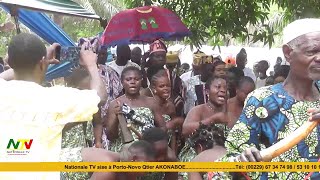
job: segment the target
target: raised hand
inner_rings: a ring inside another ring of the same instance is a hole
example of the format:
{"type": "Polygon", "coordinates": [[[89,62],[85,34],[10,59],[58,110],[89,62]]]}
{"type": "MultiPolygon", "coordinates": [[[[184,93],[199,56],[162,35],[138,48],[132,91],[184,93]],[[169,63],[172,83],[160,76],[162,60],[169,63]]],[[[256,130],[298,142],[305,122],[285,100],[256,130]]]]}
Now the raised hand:
{"type": "Polygon", "coordinates": [[[98,66],[96,65],[97,63],[97,54],[96,54],[92,51],[92,47],[91,46],[90,47],[88,42],[86,42],[81,46],[80,57],[80,62],[79,60],[80,65],[87,67],[94,66],[98,66]]]}

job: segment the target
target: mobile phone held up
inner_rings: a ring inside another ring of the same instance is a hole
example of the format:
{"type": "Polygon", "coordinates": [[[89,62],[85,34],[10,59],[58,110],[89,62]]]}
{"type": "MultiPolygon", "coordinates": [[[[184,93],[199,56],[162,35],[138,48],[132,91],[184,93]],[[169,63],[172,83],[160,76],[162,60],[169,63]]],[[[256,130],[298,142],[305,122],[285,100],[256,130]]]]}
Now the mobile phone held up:
{"type": "Polygon", "coordinates": [[[69,62],[75,65],[79,65],[80,53],[81,48],[79,47],[59,47],[61,46],[57,47],[55,52],[56,56],[56,59],[60,61],[60,63],[69,62]]]}

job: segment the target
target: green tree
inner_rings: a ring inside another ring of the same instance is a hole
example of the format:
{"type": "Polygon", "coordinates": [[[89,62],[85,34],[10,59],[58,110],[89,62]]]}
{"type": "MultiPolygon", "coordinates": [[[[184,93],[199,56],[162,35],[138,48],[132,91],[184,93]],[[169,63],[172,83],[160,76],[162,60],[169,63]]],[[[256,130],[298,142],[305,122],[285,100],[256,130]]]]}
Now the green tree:
{"type": "MultiPolygon", "coordinates": [[[[192,1],[188,0],[156,0],[160,5],[173,11],[182,18],[182,21],[186,24],[193,34],[187,41],[192,44],[197,46],[209,42],[218,45],[225,45],[231,38],[235,38],[243,42],[247,41],[254,42],[263,42],[271,47],[275,41],[275,37],[281,33],[282,27],[292,20],[305,17],[318,17],[320,14],[320,1],[316,0],[296,0],[298,1],[284,0],[202,0],[192,1]]],[[[127,7],[131,8],[144,5],[144,0],[125,0],[127,7]]]]}
{"type": "MultiPolygon", "coordinates": [[[[7,49],[7,48],[9,41],[11,38],[15,33],[15,31],[10,31],[8,32],[4,31],[0,31],[0,37],[1,35],[0,42],[0,57],[4,57],[6,55],[7,49]]],[[[7,23],[10,18],[6,12],[1,9],[0,10],[0,24],[7,23]]]]}
{"type": "MultiPolygon", "coordinates": [[[[17,34],[16,27],[14,23],[14,21],[10,14],[7,13],[7,12],[0,8],[0,57],[5,57],[7,53],[7,51],[8,45],[12,37],[16,35],[17,34]]],[[[20,24],[20,28],[21,32],[30,32],[29,29],[24,26],[25,25],[20,24]]]]}
{"type": "MultiPolygon", "coordinates": [[[[100,32],[104,30],[100,25],[100,23],[98,20],[94,20],[75,17],[62,16],[58,16],[58,18],[56,18],[55,22],[59,22],[62,18],[63,19],[60,23],[60,25],[66,32],[74,41],[78,41],[80,37],[90,37],[94,36],[100,32]]],[[[124,9],[124,2],[121,0],[73,0],[78,3],[88,10],[94,13],[107,20],[110,20],[113,15],[124,9]]]]}
{"type": "MultiPolygon", "coordinates": [[[[104,30],[100,25],[100,23],[98,20],[94,20],[76,17],[67,16],[56,14],[47,14],[73,39],[71,40],[78,41],[82,37],[91,37],[104,30]]],[[[105,19],[110,20],[113,15],[120,11],[124,9],[125,6],[123,0],[73,0],[78,3],[88,10],[96,14],[105,19]]],[[[14,23],[13,18],[6,12],[0,8],[0,57],[4,57],[7,52],[7,48],[8,44],[13,36],[17,34],[15,29],[10,31],[4,31],[1,29],[4,23],[8,23],[9,22],[14,23]]],[[[29,29],[24,26],[20,23],[20,28],[22,32],[30,32],[29,29]]]]}

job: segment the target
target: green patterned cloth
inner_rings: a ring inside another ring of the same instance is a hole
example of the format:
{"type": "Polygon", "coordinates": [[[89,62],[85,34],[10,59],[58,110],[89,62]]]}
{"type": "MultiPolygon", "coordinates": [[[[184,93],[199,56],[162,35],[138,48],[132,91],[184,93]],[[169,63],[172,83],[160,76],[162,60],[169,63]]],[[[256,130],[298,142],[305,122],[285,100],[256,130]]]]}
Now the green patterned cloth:
{"type": "MultiPolygon", "coordinates": [[[[92,141],[93,139],[93,130],[92,121],[87,121],[89,122],[85,122],[78,124],[70,129],[64,132],[62,136],[62,150],[60,156],[60,161],[65,162],[80,162],[82,161],[80,152],[82,148],[89,147],[87,143],[86,144],[86,139],[92,141]],[[86,129],[86,133],[85,135],[84,129],[85,127],[86,129]],[[84,123],[87,123],[86,128],[84,125],[84,123]]],[[[84,180],[89,179],[89,177],[88,173],[74,172],[61,172],[62,176],[64,180],[84,180]]]]}
{"type": "MultiPolygon", "coordinates": [[[[182,162],[190,162],[198,155],[194,148],[190,146],[190,144],[189,143],[185,143],[185,145],[182,149],[178,156],[178,159],[182,162]]],[[[225,138],[228,134],[229,129],[228,129],[226,125],[222,124],[216,124],[214,125],[224,130],[225,136],[225,138]]],[[[187,180],[188,178],[187,172],[180,172],[179,175],[183,177],[183,179],[187,180]]]]}
{"type": "MultiPolygon", "coordinates": [[[[226,147],[228,151],[227,155],[218,161],[231,162],[235,161],[235,156],[243,152],[246,148],[255,147],[258,149],[264,149],[276,143],[287,136],[298,128],[308,120],[307,110],[310,108],[319,108],[320,101],[308,102],[310,101],[297,101],[285,91],[282,84],[278,84],[273,86],[265,87],[256,90],[249,95],[246,102],[239,120],[230,132],[226,143],[226,147]]],[[[290,150],[273,159],[272,162],[317,162],[320,156],[320,146],[319,142],[320,136],[320,125],[318,125],[308,137],[290,150]]],[[[246,173],[253,179],[265,180],[269,179],[298,180],[304,179],[308,173],[300,172],[278,172],[256,173],[246,173]]],[[[232,179],[232,176],[228,173],[221,173],[216,175],[211,179],[232,179]]],[[[312,175],[312,179],[320,179],[320,174],[317,172],[312,175]]]]}
{"type": "MultiPolygon", "coordinates": [[[[82,162],[81,151],[84,148],[82,147],[79,147],[75,148],[64,148],[61,150],[60,157],[60,161],[63,162],[82,162]]],[[[86,180],[90,179],[90,177],[88,173],[84,172],[63,172],[62,171],[60,180],[86,180]]]]}
{"type": "Polygon", "coordinates": [[[86,143],[86,139],[92,141],[94,137],[93,134],[93,128],[92,121],[87,121],[89,122],[85,122],[78,124],[67,131],[63,133],[62,140],[62,148],[69,148],[84,147],[88,147],[88,145],[86,143]],[[82,123],[86,123],[86,133],[85,135],[84,128],[84,124],[82,123]]]}
{"type": "MultiPolygon", "coordinates": [[[[171,139],[173,135],[174,130],[173,132],[173,130],[168,130],[168,136],[169,140],[168,143],[170,146],[171,139]]],[[[171,117],[168,115],[162,115],[166,123],[170,121],[171,121],[171,117]]]]}
{"type": "MultiPolygon", "coordinates": [[[[151,109],[143,107],[138,107],[140,108],[131,108],[135,111],[136,117],[139,117],[142,121],[146,122],[145,123],[144,127],[137,123],[134,123],[134,121],[132,121],[132,126],[141,134],[142,134],[144,130],[150,128],[155,127],[154,122],[154,117],[152,112],[151,109]]],[[[109,148],[110,151],[116,152],[120,152],[121,149],[123,145],[123,141],[121,137],[121,131],[119,127],[119,138],[113,141],[110,141],[109,148]]],[[[136,140],[139,138],[133,132],[132,133],[134,140],[136,140]]]]}

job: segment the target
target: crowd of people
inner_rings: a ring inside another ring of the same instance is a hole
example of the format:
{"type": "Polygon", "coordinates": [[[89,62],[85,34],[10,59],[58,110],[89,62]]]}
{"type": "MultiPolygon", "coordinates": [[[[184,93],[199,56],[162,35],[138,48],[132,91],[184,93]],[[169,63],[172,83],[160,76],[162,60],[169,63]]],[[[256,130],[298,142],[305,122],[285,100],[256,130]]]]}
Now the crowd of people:
{"type": "MultiPolygon", "coordinates": [[[[51,87],[44,87],[45,73],[49,64],[60,63],[55,58],[55,49],[60,45],[54,44],[46,49],[40,39],[34,35],[22,33],[14,37],[8,47],[8,55],[5,61],[10,68],[0,74],[0,84],[2,91],[0,109],[0,118],[5,121],[0,129],[2,137],[32,139],[37,150],[16,160],[11,156],[0,155],[2,161],[22,161],[102,162],[128,162],[133,161],[154,162],[213,162],[217,161],[234,162],[254,162],[262,160],[259,150],[269,147],[290,134],[308,120],[317,120],[319,114],[320,95],[317,82],[320,78],[320,24],[320,19],[302,19],[289,24],[284,30],[284,42],[282,47],[285,59],[290,65],[281,65],[282,59],[278,58],[273,70],[268,76],[269,62],[264,59],[255,64],[252,70],[247,66],[247,54],[244,48],[237,54],[235,64],[226,62],[219,56],[212,56],[198,50],[193,55],[192,70],[188,64],[180,64],[178,52],[168,52],[164,41],[157,40],[150,44],[150,50],[144,53],[137,47],[131,50],[128,45],[118,45],[114,61],[107,62],[107,48],[103,47],[96,48],[88,41],[81,42],[80,67],[73,69],[71,75],[51,82],[51,87]],[[20,133],[12,132],[18,128],[20,133]]],[[[248,173],[227,173],[217,172],[199,173],[195,172],[167,173],[106,173],[63,172],[59,175],[47,174],[47,179],[76,180],[92,179],[97,180],[116,179],[167,180],[188,179],[192,180],[209,179],[238,179],[250,177],[254,179],[303,179],[307,174],[290,172],[248,173]]],[[[307,138],[273,161],[295,162],[318,161],[320,130],[319,126],[307,138]]],[[[11,179],[12,174],[0,174],[0,179],[11,179]]],[[[318,172],[310,176],[315,179],[320,178],[318,172]]],[[[29,176],[34,179],[35,175],[29,176]]]]}

